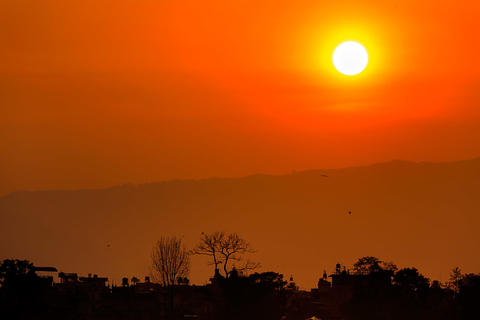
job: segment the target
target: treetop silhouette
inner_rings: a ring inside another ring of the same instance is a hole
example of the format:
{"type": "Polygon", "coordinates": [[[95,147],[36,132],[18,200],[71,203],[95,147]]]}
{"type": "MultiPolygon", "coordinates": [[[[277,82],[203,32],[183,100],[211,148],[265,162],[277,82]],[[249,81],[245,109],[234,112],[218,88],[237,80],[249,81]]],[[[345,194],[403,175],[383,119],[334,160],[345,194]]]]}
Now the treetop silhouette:
{"type": "Polygon", "coordinates": [[[227,233],[218,231],[211,234],[207,234],[202,232],[199,243],[190,251],[190,254],[209,255],[212,259],[209,265],[215,265],[215,272],[217,272],[219,264],[223,266],[223,271],[227,279],[234,269],[238,272],[244,272],[248,270],[253,270],[261,266],[259,263],[253,262],[248,259],[244,262],[244,255],[248,253],[256,253],[251,244],[241,237],[236,233],[227,233]]]}

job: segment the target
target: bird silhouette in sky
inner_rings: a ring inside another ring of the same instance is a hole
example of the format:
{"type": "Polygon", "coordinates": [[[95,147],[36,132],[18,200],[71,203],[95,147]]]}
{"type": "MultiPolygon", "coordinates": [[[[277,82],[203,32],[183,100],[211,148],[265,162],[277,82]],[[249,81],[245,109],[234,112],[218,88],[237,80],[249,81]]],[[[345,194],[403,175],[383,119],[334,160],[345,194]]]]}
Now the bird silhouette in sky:
{"type": "Polygon", "coordinates": [[[351,211],[347,212],[350,214],[351,214],[351,211]]]}
{"type": "Polygon", "coordinates": [[[320,176],[325,177],[329,177],[327,175],[323,174],[320,176]]]}

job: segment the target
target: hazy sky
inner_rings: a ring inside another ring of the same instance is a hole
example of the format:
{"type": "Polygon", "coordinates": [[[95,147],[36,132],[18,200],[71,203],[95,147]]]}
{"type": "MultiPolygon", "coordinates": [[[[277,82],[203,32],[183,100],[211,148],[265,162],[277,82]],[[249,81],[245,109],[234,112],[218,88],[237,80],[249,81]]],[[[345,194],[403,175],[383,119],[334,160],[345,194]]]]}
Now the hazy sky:
{"type": "Polygon", "coordinates": [[[307,169],[344,167],[398,159],[417,161],[448,161],[478,157],[480,148],[480,94],[479,25],[480,6],[477,1],[288,1],[80,0],[0,0],[0,196],[16,190],[95,188],[127,182],[138,183],[178,178],[233,177],[257,173],[279,174],[307,169]],[[347,39],[363,43],[369,53],[370,63],[361,75],[349,77],[336,72],[330,59],[334,47],[347,39]]]}

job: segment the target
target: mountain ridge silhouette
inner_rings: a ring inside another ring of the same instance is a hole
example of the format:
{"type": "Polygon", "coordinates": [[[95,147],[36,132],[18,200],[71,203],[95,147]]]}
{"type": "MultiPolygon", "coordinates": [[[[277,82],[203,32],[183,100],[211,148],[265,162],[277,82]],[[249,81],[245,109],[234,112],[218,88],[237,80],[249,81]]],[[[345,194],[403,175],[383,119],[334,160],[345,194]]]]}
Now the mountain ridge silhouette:
{"type": "MultiPolygon", "coordinates": [[[[52,265],[66,272],[95,273],[115,279],[119,283],[121,277],[144,276],[148,274],[149,253],[156,240],[163,235],[182,235],[189,248],[195,245],[201,233],[222,230],[237,232],[251,243],[259,251],[250,258],[262,263],[264,270],[271,270],[293,276],[298,283],[307,288],[315,286],[324,269],[331,270],[337,262],[351,266],[360,256],[375,255],[384,260],[392,260],[400,266],[414,266],[429,277],[444,281],[448,280],[448,271],[457,266],[471,272],[479,272],[480,260],[471,257],[480,243],[476,230],[479,223],[480,158],[469,160],[437,163],[433,162],[418,163],[399,160],[351,168],[309,170],[282,175],[257,174],[239,178],[210,178],[198,180],[175,180],[134,185],[128,184],[99,189],[36,191],[17,191],[0,198],[0,259],[15,258],[29,259],[37,265],[52,265]]],[[[192,283],[204,283],[213,272],[202,257],[192,257],[192,283]]]]}

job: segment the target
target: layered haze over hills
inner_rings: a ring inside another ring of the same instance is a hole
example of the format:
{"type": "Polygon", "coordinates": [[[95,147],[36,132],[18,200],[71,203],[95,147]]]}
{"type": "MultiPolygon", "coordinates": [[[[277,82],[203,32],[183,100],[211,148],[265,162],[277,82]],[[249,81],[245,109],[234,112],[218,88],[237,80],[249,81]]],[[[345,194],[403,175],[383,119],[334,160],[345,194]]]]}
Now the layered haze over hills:
{"type": "MultiPolygon", "coordinates": [[[[28,259],[38,266],[53,266],[65,272],[93,273],[113,279],[118,285],[122,276],[142,278],[148,274],[150,250],[159,236],[180,235],[190,249],[196,244],[202,232],[226,231],[238,233],[252,244],[257,252],[248,257],[262,264],[261,271],[275,271],[294,278],[302,288],[315,287],[324,270],[331,271],[337,262],[350,267],[360,256],[373,255],[385,261],[393,260],[399,267],[415,267],[427,277],[443,281],[448,280],[450,270],[458,265],[464,272],[479,272],[480,260],[477,253],[480,246],[480,158],[446,163],[413,163],[399,160],[367,166],[329,170],[312,170],[277,176],[259,174],[240,178],[215,178],[199,180],[178,180],[136,185],[122,185],[97,190],[14,192],[0,198],[0,259],[28,259]]],[[[207,265],[205,257],[193,256],[190,278],[192,283],[203,284],[213,273],[213,267],[207,265]]]]}

